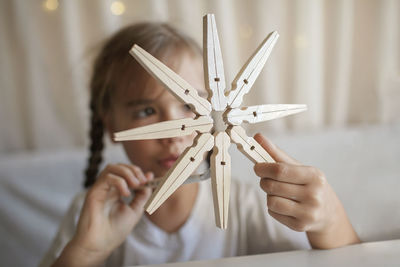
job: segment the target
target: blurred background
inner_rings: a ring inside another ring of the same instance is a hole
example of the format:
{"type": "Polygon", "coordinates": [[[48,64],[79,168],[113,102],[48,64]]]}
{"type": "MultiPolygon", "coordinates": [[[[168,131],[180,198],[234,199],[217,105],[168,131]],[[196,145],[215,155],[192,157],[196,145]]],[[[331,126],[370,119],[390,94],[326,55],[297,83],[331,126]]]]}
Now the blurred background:
{"type": "MultiPolygon", "coordinates": [[[[0,0],[0,259],[3,266],[36,266],[47,250],[74,195],[82,190],[83,174],[87,159],[89,110],[88,87],[92,62],[104,40],[125,25],[141,21],[160,21],[167,22],[188,33],[202,45],[202,17],[209,12],[215,15],[224,62],[226,81],[229,85],[242,66],[266,36],[273,30],[278,30],[280,37],[250,93],[245,96],[244,105],[271,104],[307,104],[309,111],[289,117],[249,126],[247,130],[249,136],[259,130],[289,154],[304,164],[314,166],[322,170],[343,203],[351,221],[362,241],[376,241],[400,238],[400,204],[399,192],[400,184],[400,0],[151,0],[0,0]]],[[[230,149],[233,176],[258,186],[259,179],[253,172],[253,163],[248,160],[232,145],[230,149]]],[[[127,161],[120,147],[108,145],[103,164],[127,161]]]]}
{"type": "Polygon", "coordinates": [[[369,124],[389,124],[399,121],[400,103],[400,1],[396,0],[296,0],[277,1],[255,0],[251,1],[239,0],[175,0],[121,1],[103,0],[68,1],[58,0],[0,0],[0,153],[4,154],[28,151],[50,151],[68,148],[86,147],[88,140],[88,80],[90,76],[92,61],[104,39],[125,25],[145,20],[166,21],[188,33],[202,44],[202,17],[207,13],[215,13],[224,62],[227,85],[231,82],[241,67],[259,44],[271,31],[278,30],[280,38],[251,92],[245,98],[245,104],[299,103],[308,105],[308,112],[288,118],[263,123],[249,130],[261,130],[277,134],[343,128],[369,124]]]}

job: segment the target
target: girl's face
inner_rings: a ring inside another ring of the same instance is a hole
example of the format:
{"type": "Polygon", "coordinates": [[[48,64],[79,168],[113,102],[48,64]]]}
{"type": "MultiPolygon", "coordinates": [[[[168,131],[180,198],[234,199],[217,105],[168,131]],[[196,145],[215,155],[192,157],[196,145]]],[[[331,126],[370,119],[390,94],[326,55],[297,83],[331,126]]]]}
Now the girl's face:
{"type": "MultiPolygon", "coordinates": [[[[195,115],[186,104],[183,103],[175,97],[157,81],[152,78],[146,84],[146,89],[140,98],[135,97],[133,90],[119,90],[125,92],[116,95],[114,104],[110,116],[111,122],[107,125],[111,133],[160,122],[163,121],[180,119],[190,117],[194,119],[195,115]]],[[[153,172],[156,177],[164,175],[188,146],[192,145],[195,134],[186,136],[162,139],[140,140],[122,142],[125,150],[130,160],[133,164],[138,166],[145,172],[149,171],[153,172]]],[[[200,56],[196,56],[186,53],[181,53],[182,58],[180,64],[176,67],[170,66],[174,71],[195,88],[196,88],[200,96],[207,98],[207,93],[204,86],[202,60],[200,56]]]]}

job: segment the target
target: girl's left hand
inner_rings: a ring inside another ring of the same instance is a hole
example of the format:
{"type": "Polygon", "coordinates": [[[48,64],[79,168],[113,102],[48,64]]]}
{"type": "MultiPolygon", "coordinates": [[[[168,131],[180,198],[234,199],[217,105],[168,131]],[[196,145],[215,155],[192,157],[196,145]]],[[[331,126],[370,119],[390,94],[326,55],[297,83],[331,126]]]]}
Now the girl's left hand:
{"type": "Polygon", "coordinates": [[[261,177],[260,184],[261,188],[267,193],[267,205],[269,214],[274,218],[283,224],[296,231],[306,231],[311,245],[316,248],[329,248],[336,247],[352,243],[358,243],[359,240],[349,221],[342,205],[336,194],[328,183],[324,174],[316,168],[308,166],[304,166],[281,150],[260,134],[256,134],[254,138],[270,155],[277,163],[257,163],[254,168],[256,174],[261,177]]]}

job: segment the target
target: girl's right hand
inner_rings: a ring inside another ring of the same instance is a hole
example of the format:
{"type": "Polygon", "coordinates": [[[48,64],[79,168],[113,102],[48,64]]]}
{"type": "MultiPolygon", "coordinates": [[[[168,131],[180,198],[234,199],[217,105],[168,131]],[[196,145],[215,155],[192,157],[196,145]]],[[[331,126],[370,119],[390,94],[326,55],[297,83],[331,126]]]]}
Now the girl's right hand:
{"type": "Polygon", "coordinates": [[[144,174],[140,168],[136,166],[124,164],[117,164],[115,165],[108,165],[100,174],[96,182],[87,193],[75,235],[66,248],[63,254],[69,254],[68,258],[75,254],[80,258],[84,257],[87,263],[82,265],[96,265],[104,261],[126,238],[141,218],[144,212],[144,205],[151,195],[151,188],[145,188],[135,192],[135,196],[128,205],[120,198],[132,196],[130,189],[135,189],[146,183],[154,178],[154,174],[149,172],[144,174]]]}

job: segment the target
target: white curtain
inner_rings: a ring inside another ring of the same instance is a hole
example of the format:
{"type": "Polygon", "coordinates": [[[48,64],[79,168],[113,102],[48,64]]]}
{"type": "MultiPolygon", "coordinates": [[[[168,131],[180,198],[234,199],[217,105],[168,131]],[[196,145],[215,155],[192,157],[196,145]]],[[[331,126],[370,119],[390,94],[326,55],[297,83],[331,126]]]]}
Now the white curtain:
{"type": "Polygon", "coordinates": [[[202,43],[202,16],[208,13],[215,13],[222,48],[227,84],[231,82],[243,64],[269,32],[276,30],[281,34],[270,58],[255,85],[245,99],[246,105],[281,103],[303,103],[308,105],[308,112],[292,117],[264,123],[256,128],[276,132],[320,129],[324,127],[347,127],[351,125],[394,122],[400,113],[400,0],[334,0],[330,1],[304,0],[269,1],[261,0],[172,0],[131,0],[119,1],[126,9],[121,15],[112,14],[111,7],[117,1],[75,0],[12,0],[0,0],[0,153],[80,147],[87,144],[88,118],[88,91],[87,86],[91,63],[101,41],[124,25],[145,20],[167,21],[192,35],[198,42],[202,43]]]}

